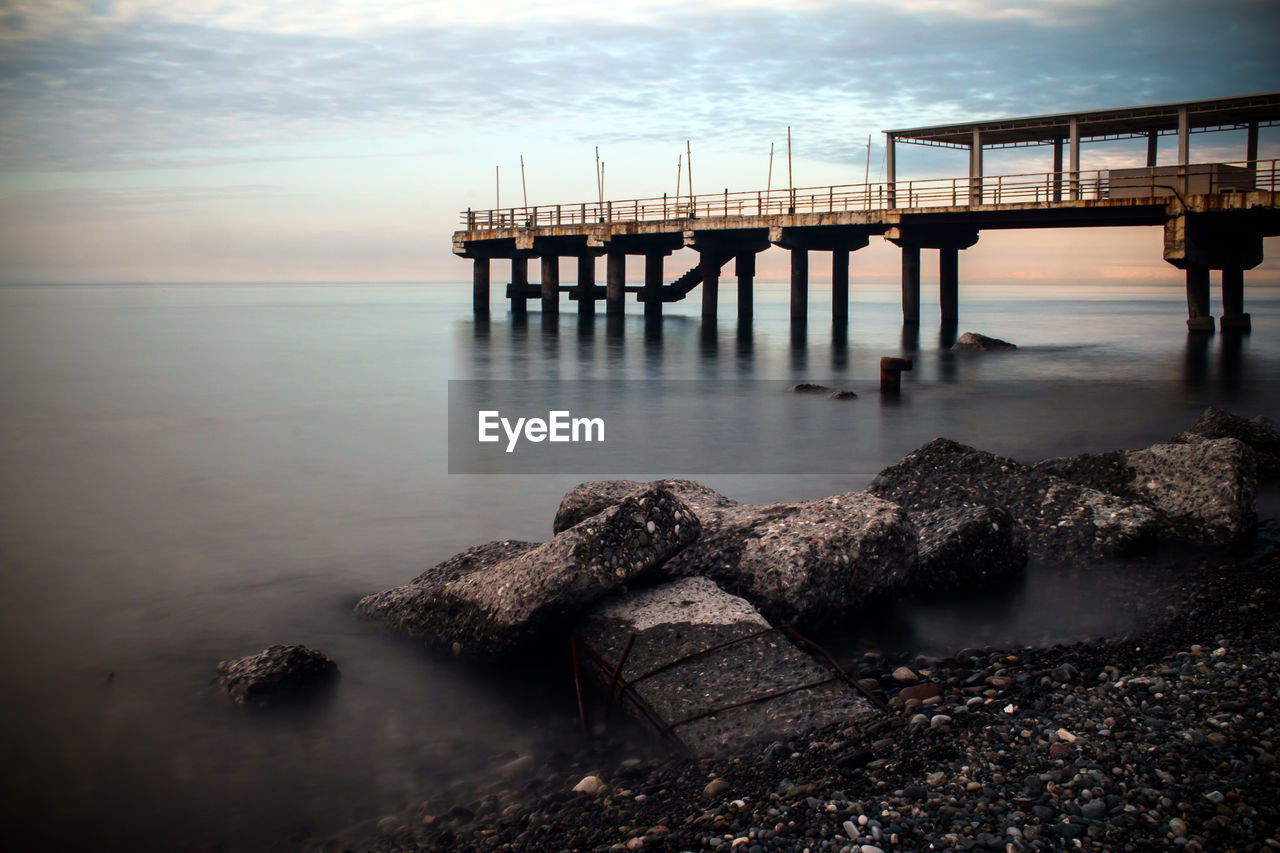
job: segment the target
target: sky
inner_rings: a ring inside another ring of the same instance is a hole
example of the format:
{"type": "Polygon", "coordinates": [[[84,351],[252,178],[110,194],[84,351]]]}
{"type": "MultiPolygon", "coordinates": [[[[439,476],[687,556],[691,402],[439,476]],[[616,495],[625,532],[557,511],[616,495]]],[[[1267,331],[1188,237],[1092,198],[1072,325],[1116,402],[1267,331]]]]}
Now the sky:
{"type": "MultiPolygon", "coordinates": [[[[786,0],[564,0],[361,0],[0,0],[0,282],[369,281],[462,281],[470,278],[469,262],[452,256],[450,238],[464,209],[522,204],[521,156],[529,204],[575,203],[596,197],[596,147],[605,163],[605,196],[623,200],[675,191],[678,156],[692,148],[695,192],[758,190],[769,180],[769,148],[776,145],[771,185],[784,186],[787,127],[791,128],[795,186],[861,183],[868,168],[873,181],[883,175],[884,129],[1280,90],[1280,5],[1272,0],[786,0]]],[[[1159,228],[987,233],[961,259],[962,279],[1170,283],[1182,275],[1162,261],[1159,228]]],[[[899,179],[964,175],[965,152],[899,145],[899,179]]],[[[986,152],[987,175],[1051,169],[1051,148],[986,152]]],[[[1145,142],[1085,146],[1082,169],[1145,164],[1145,142]]],[[[898,274],[896,249],[875,237],[853,260],[854,274],[889,280],[898,274]]],[[[1243,132],[1193,135],[1192,160],[1243,160],[1243,132]]],[[[786,276],[786,253],[774,249],[761,258],[761,277],[786,276]]],[[[1280,285],[1280,258],[1272,257],[1246,280],[1280,285]]],[[[1280,157],[1280,128],[1262,128],[1260,158],[1280,157]]],[[[1160,162],[1173,158],[1173,142],[1164,139],[1160,162]]]]}

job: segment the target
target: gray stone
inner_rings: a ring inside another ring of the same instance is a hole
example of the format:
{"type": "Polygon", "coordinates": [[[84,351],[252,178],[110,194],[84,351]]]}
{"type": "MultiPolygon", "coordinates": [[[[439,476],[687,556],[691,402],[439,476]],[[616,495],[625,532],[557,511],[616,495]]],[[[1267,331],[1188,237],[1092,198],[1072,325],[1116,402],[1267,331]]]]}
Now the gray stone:
{"type": "Polygon", "coordinates": [[[655,576],[661,563],[699,537],[700,525],[692,510],[665,488],[644,489],[589,517],[541,545],[519,542],[490,543],[454,556],[406,585],[361,599],[356,612],[384,621],[429,644],[453,648],[455,652],[478,657],[499,657],[556,627],[618,587],[655,576]]]}
{"type": "Polygon", "coordinates": [[[235,703],[243,705],[264,706],[309,695],[332,683],[338,672],[336,664],[321,653],[301,645],[274,645],[256,654],[233,660],[217,663],[215,680],[224,689],[235,703]]]}
{"type": "MultiPolygon", "coordinates": [[[[679,740],[697,756],[737,754],[755,744],[794,740],[837,720],[850,726],[874,713],[868,704],[836,674],[796,647],[744,599],[730,595],[705,578],[686,578],[602,602],[582,621],[577,636],[612,666],[635,635],[621,675],[679,740]],[[728,707],[773,693],[783,693],[765,701],[728,707]]],[[[593,666],[592,671],[606,683],[610,675],[593,666]]],[[[624,704],[643,719],[630,700],[624,704]]]]}
{"type": "Polygon", "coordinates": [[[946,508],[984,506],[1003,508],[1028,531],[1028,551],[1048,558],[1073,560],[1120,555],[1152,544],[1160,530],[1159,516],[1152,508],[1064,480],[1006,458],[939,437],[905,457],[902,461],[879,472],[867,491],[916,513],[946,508]]]}
{"type": "Polygon", "coordinates": [[[1194,424],[1185,431],[1172,439],[1172,443],[1191,443],[1209,439],[1234,438],[1249,446],[1255,453],[1257,471],[1260,478],[1271,481],[1280,477],[1280,428],[1269,418],[1261,416],[1250,419],[1209,406],[1199,417],[1194,424]]]}
{"type": "Polygon", "coordinates": [[[568,491],[562,499],[553,523],[553,532],[557,534],[627,498],[652,488],[665,488],[682,500],[700,516],[708,508],[736,506],[736,502],[709,488],[691,480],[668,479],[646,483],[628,480],[605,480],[582,483],[568,491]]]}
{"type": "Polygon", "coordinates": [[[1016,345],[1006,341],[971,332],[965,332],[958,337],[950,349],[957,351],[978,351],[1011,350],[1016,349],[1016,345]]]}
{"type": "Polygon", "coordinates": [[[670,489],[690,506],[703,524],[700,540],[670,559],[663,570],[675,576],[709,576],[727,590],[749,599],[770,621],[815,623],[832,620],[859,603],[896,590],[914,569],[916,561],[916,530],[900,507],[865,493],[848,493],[806,502],[765,505],[740,504],[698,483],[668,479],[648,484],[620,481],[581,484],[564,497],[556,524],[569,522],[581,512],[640,489],[658,486],[670,489]]]}
{"type": "Polygon", "coordinates": [[[1251,536],[1257,525],[1255,501],[1257,482],[1254,453],[1243,443],[1233,438],[1205,439],[1199,441],[1154,445],[1142,450],[1112,452],[1046,460],[1034,466],[1036,470],[1133,501],[1145,503],[1157,510],[1166,533],[1206,542],[1233,543],[1251,536]]]}
{"type": "Polygon", "coordinates": [[[962,506],[915,512],[910,517],[919,531],[917,568],[906,581],[906,590],[929,595],[938,595],[996,587],[1021,575],[1026,567],[1028,551],[1026,530],[1003,508],[984,506],[962,506]]]}

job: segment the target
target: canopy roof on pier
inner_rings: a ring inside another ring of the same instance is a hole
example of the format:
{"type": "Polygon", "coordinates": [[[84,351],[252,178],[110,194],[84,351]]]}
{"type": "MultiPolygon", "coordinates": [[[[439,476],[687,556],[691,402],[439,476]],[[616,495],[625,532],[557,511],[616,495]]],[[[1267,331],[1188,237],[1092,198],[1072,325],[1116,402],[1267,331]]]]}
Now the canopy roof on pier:
{"type": "Polygon", "coordinates": [[[1147,136],[1176,134],[1179,127],[1179,114],[1185,108],[1190,132],[1243,129],[1251,125],[1268,126],[1280,124],[1280,91],[1214,99],[1048,115],[1010,118],[886,131],[887,137],[898,141],[942,147],[971,148],[977,130],[984,148],[1007,148],[1049,144],[1070,138],[1071,121],[1075,119],[1080,140],[1122,139],[1147,136]]]}

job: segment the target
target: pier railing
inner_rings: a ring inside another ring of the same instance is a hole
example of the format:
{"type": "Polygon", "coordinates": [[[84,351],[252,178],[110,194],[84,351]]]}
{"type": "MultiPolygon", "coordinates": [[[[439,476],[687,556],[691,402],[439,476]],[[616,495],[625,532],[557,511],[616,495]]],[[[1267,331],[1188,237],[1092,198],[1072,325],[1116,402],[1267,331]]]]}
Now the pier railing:
{"type": "Polygon", "coordinates": [[[1133,168],[930,179],[741,192],[662,197],[464,211],[460,219],[467,230],[658,221],[721,217],[731,217],[969,206],[988,204],[1031,204],[1112,199],[1162,198],[1167,196],[1277,190],[1280,179],[1277,169],[1280,159],[1133,168]]]}

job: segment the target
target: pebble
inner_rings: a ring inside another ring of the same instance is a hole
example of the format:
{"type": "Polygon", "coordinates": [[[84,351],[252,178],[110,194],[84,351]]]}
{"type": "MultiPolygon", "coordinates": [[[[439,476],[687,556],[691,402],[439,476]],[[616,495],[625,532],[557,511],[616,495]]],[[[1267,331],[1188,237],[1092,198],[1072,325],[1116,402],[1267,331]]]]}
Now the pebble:
{"type": "Polygon", "coordinates": [[[580,793],[584,793],[592,797],[598,796],[608,788],[599,776],[589,775],[579,781],[573,788],[573,792],[580,793]]]}
{"type": "Polygon", "coordinates": [[[704,798],[711,799],[715,798],[729,791],[730,787],[729,783],[722,779],[718,778],[708,783],[703,790],[703,794],[704,798]]]}
{"type": "Polygon", "coordinates": [[[898,666],[892,673],[892,678],[896,681],[903,683],[917,681],[919,677],[913,670],[906,666],[898,666]]]}

